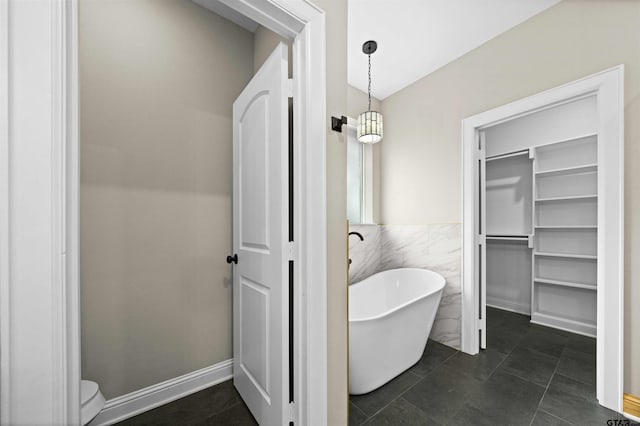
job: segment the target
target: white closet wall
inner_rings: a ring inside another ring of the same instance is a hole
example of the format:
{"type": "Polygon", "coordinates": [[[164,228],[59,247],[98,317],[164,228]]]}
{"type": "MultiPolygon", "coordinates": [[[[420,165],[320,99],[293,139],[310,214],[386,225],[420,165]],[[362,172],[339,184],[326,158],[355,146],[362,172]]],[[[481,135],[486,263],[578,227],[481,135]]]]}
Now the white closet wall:
{"type": "Polygon", "coordinates": [[[590,96],[484,129],[485,163],[485,184],[486,246],[486,295],[487,305],[531,315],[532,322],[592,336],[596,335],[597,253],[597,172],[596,98],[590,96]]]}
{"type": "Polygon", "coordinates": [[[531,114],[496,125],[490,127],[484,130],[486,137],[486,157],[522,150],[556,141],[563,141],[597,132],[597,103],[594,95],[531,114]]]}

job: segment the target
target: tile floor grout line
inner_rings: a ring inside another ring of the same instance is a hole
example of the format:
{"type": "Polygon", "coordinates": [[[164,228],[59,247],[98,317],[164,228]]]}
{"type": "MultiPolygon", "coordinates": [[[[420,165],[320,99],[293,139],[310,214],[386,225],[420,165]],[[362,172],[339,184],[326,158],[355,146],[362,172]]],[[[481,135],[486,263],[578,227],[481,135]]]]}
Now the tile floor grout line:
{"type": "MultiPolygon", "coordinates": [[[[386,404],[376,411],[361,424],[363,424],[370,420],[393,403],[395,401],[403,395],[407,391],[412,388],[424,378],[422,378],[416,374],[407,370],[404,371],[407,372],[419,378],[419,380],[404,391],[399,394],[394,398],[392,399],[386,404]]],[[[383,384],[381,387],[384,386],[383,384]]],[[[402,374],[405,372],[401,373],[402,374]]]]}
{"type": "Polygon", "coordinates": [[[563,377],[579,383],[583,385],[591,387],[595,387],[597,385],[594,383],[588,383],[583,381],[567,375],[562,373],[556,373],[559,375],[563,377]]]}
{"type": "MultiPolygon", "coordinates": [[[[361,422],[354,426],[360,426],[367,422],[368,421],[370,417],[367,417],[367,414],[355,404],[352,402],[351,401],[349,396],[349,404],[353,405],[355,409],[359,410],[365,417],[365,420],[361,422]]],[[[349,426],[351,426],[350,424],[349,426]]],[[[349,409],[350,411],[350,408],[349,409]]]]}
{"type": "MultiPolygon", "coordinates": [[[[414,375],[420,379],[403,391],[381,408],[374,413],[374,414],[367,418],[359,425],[363,425],[389,406],[394,402],[405,394],[423,380],[427,377],[431,375],[434,371],[443,366],[447,361],[458,353],[461,353],[461,350],[457,350],[440,363],[428,373],[423,377],[408,370],[414,366],[409,367],[406,371],[414,375]]],[[[411,401],[405,400],[410,404],[418,409],[424,413],[421,409],[410,402],[411,401]]],[[[363,410],[359,410],[361,411],[366,415],[363,410]]],[[[426,416],[430,418],[427,414],[425,413],[426,416]]]]}
{"type": "MultiPolygon", "coordinates": [[[[532,351],[552,358],[556,358],[559,364],[560,356],[556,357],[552,355],[541,352],[535,349],[524,346],[521,346],[522,342],[526,340],[524,334],[513,347],[509,351],[506,355],[504,359],[500,362],[490,374],[488,378],[492,377],[493,375],[515,350],[515,349],[520,348],[532,351]]],[[[563,349],[562,353],[566,347],[567,344],[563,345],[563,349]]],[[[513,374],[516,377],[520,377],[513,374]]],[[[557,369],[557,363],[556,366],[557,369]]],[[[554,372],[555,375],[555,369],[554,372]]]]}
{"type": "MultiPolygon", "coordinates": [[[[564,354],[566,350],[573,350],[567,346],[569,338],[567,338],[563,345],[561,353],[558,357],[538,351],[538,350],[521,345],[525,340],[524,335],[511,350],[501,363],[494,369],[489,377],[491,377],[500,367],[516,348],[521,347],[549,357],[556,358],[556,365],[547,385],[543,394],[540,399],[537,407],[531,420],[530,425],[532,425],[536,415],[539,411],[543,412],[561,420],[562,421],[572,425],[576,425],[573,422],[549,413],[541,409],[541,404],[554,378],[558,375],[568,378],[584,385],[593,386],[593,384],[589,384],[557,372],[561,361],[562,354],[564,354]]],[[[505,372],[506,373],[524,380],[527,380],[511,373],[505,372]]],[[[574,350],[581,353],[585,353],[584,351],[574,350]]]]}
{"type": "Polygon", "coordinates": [[[432,373],[435,370],[443,365],[449,360],[456,355],[463,352],[460,350],[456,350],[454,353],[449,356],[443,361],[439,364],[431,371],[424,377],[426,377],[432,373]]]}
{"type": "Polygon", "coordinates": [[[500,362],[491,372],[488,376],[486,380],[488,381],[499,368],[509,357],[513,352],[515,348],[516,347],[512,348],[500,362]]]}
{"type": "MultiPolygon", "coordinates": [[[[509,358],[516,348],[518,348],[524,340],[525,336],[523,335],[518,341],[511,349],[506,355],[503,359],[493,370],[488,376],[487,381],[492,377],[495,373],[505,362],[509,358]]],[[[532,423],[535,418],[535,414],[539,408],[541,402],[543,397],[546,392],[546,388],[540,400],[529,425],[531,426],[532,423]]],[[[548,385],[547,383],[547,388],[557,369],[559,362],[559,358],[558,358],[554,372],[551,376],[548,385]]],[[[520,379],[528,381],[528,380],[522,378],[512,373],[511,375],[520,379]]],[[[509,372],[505,371],[505,374],[510,374],[509,372]]]]}
{"type": "MultiPolygon", "coordinates": [[[[487,377],[487,379],[482,381],[482,383],[486,383],[493,375],[504,362],[511,354],[517,345],[516,344],[509,352],[505,354],[505,356],[500,362],[491,372],[487,377]]],[[[452,419],[461,411],[463,407],[458,408],[460,409],[450,418],[452,419]]],[[[500,353],[499,351],[495,351],[495,352],[500,353]]],[[[461,351],[458,352],[462,353],[461,351]]],[[[479,349],[482,350],[484,349],[479,349]]],[[[480,351],[478,354],[479,355],[480,351]]],[[[470,355],[473,356],[475,355],[470,355]]]]}
{"type": "MultiPolygon", "coordinates": [[[[453,353],[449,356],[442,362],[432,370],[423,378],[420,380],[424,379],[440,368],[444,368],[449,369],[448,365],[445,365],[448,360],[459,354],[465,354],[461,350],[457,350],[457,351],[453,353]]],[[[425,412],[419,407],[414,404],[410,401],[405,399],[405,401],[416,408],[422,412],[430,419],[436,423],[439,423],[433,419],[429,414],[425,412]]],[[[418,384],[418,382],[412,386],[402,393],[399,397],[403,395],[416,385],[418,384]]],[[[451,417],[452,420],[458,412],[463,408],[462,407],[451,417]]]]}
{"type": "Polygon", "coordinates": [[[436,423],[440,423],[436,421],[428,414],[429,413],[424,412],[421,408],[414,404],[410,401],[405,399],[406,402],[410,405],[417,409],[421,412],[428,418],[432,421],[436,423]]]}
{"type": "MultiPolygon", "coordinates": [[[[395,399],[397,399],[401,397],[423,380],[432,375],[435,371],[444,366],[445,366],[446,362],[457,354],[462,353],[460,350],[456,350],[455,352],[450,355],[430,371],[423,377],[414,384],[408,388],[403,392],[395,399]]],[[[430,416],[419,407],[409,401],[409,400],[405,399],[406,402],[422,412],[430,419],[433,420],[430,416]]]]}
{"type": "MultiPolygon", "coordinates": [[[[547,357],[554,358],[558,359],[559,360],[561,356],[556,356],[543,352],[540,351],[534,348],[523,346],[522,349],[525,349],[547,357]]],[[[564,347],[563,350],[564,352],[564,347]]]]}
{"type": "MultiPolygon", "coordinates": [[[[493,376],[493,375],[498,369],[509,357],[517,347],[521,344],[524,339],[525,335],[522,335],[518,341],[508,352],[504,358],[495,368],[489,375],[487,379],[487,380],[493,376]]],[[[493,327],[498,327],[501,325],[497,325],[493,327]]],[[[507,328],[509,329],[508,325],[507,328]]]]}
{"type": "Polygon", "coordinates": [[[560,420],[563,422],[565,422],[573,426],[575,426],[575,423],[574,423],[562,418],[548,412],[542,409],[538,409],[536,412],[540,411],[550,416],[560,420]]]}
{"type": "MultiPolygon", "coordinates": [[[[525,347],[520,348],[531,351],[549,358],[554,358],[556,361],[556,365],[554,371],[550,377],[550,381],[554,377],[560,361],[560,357],[555,357],[551,355],[541,352],[531,348],[525,347]]],[[[514,372],[505,371],[505,373],[521,379],[535,385],[542,386],[534,382],[527,378],[520,376],[514,372]]],[[[509,354],[497,368],[496,366],[496,371],[508,357],[510,355],[520,346],[516,345],[509,354]]]]}
{"type": "MultiPolygon", "coordinates": [[[[560,359],[559,357],[555,367],[555,368],[548,382],[544,392],[543,393],[540,399],[537,407],[531,420],[530,425],[531,426],[535,417],[535,413],[537,413],[540,409],[541,404],[557,372],[560,363],[560,359]]],[[[561,420],[565,421],[566,420],[561,418],[561,420]]]]}
{"type": "MultiPolygon", "coordinates": [[[[596,384],[592,383],[588,383],[576,378],[560,373],[558,373],[562,376],[570,379],[585,385],[590,386],[596,386],[596,384]]],[[[567,349],[572,350],[571,348],[567,348],[565,347],[562,352],[561,355],[564,353],[564,349],[567,349]]],[[[560,360],[561,356],[559,359],[560,360]]]]}

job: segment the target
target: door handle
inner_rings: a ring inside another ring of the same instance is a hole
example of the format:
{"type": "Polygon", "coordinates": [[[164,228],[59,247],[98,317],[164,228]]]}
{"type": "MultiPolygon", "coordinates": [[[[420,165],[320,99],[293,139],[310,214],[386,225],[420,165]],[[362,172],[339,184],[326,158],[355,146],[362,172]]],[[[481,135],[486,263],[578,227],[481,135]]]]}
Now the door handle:
{"type": "Polygon", "coordinates": [[[238,258],[237,254],[232,255],[234,256],[227,256],[226,258],[226,262],[229,264],[233,263],[237,264],[238,262],[238,258]]]}

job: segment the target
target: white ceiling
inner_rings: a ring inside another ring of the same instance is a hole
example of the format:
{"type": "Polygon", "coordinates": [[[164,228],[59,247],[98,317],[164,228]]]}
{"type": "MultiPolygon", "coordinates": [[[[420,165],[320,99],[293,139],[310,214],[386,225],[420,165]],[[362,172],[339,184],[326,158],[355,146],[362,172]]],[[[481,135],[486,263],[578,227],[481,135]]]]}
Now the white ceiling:
{"type": "Polygon", "coordinates": [[[535,15],[559,2],[561,0],[349,0],[348,13],[348,84],[367,92],[367,57],[362,51],[362,44],[368,40],[377,40],[379,49],[372,56],[372,96],[381,100],[385,98],[535,15]]]}

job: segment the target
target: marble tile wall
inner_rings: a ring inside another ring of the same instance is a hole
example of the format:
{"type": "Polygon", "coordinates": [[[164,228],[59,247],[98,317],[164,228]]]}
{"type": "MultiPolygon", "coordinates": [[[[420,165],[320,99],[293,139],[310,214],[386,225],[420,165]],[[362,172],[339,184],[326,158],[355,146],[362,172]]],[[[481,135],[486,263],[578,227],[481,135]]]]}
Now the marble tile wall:
{"type": "Polygon", "coordinates": [[[416,226],[394,225],[351,225],[350,230],[362,233],[365,239],[362,243],[357,236],[350,236],[350,257],[352,261],[350,269],[350,282],[355,283],[377,272],[402,267],[414,267],[430,269],[443,275],[446,280],[446,284],[431,333],[430,338],[455,348],[460,348],[461,323],[461,224],[433,224],[416,226]]]}

